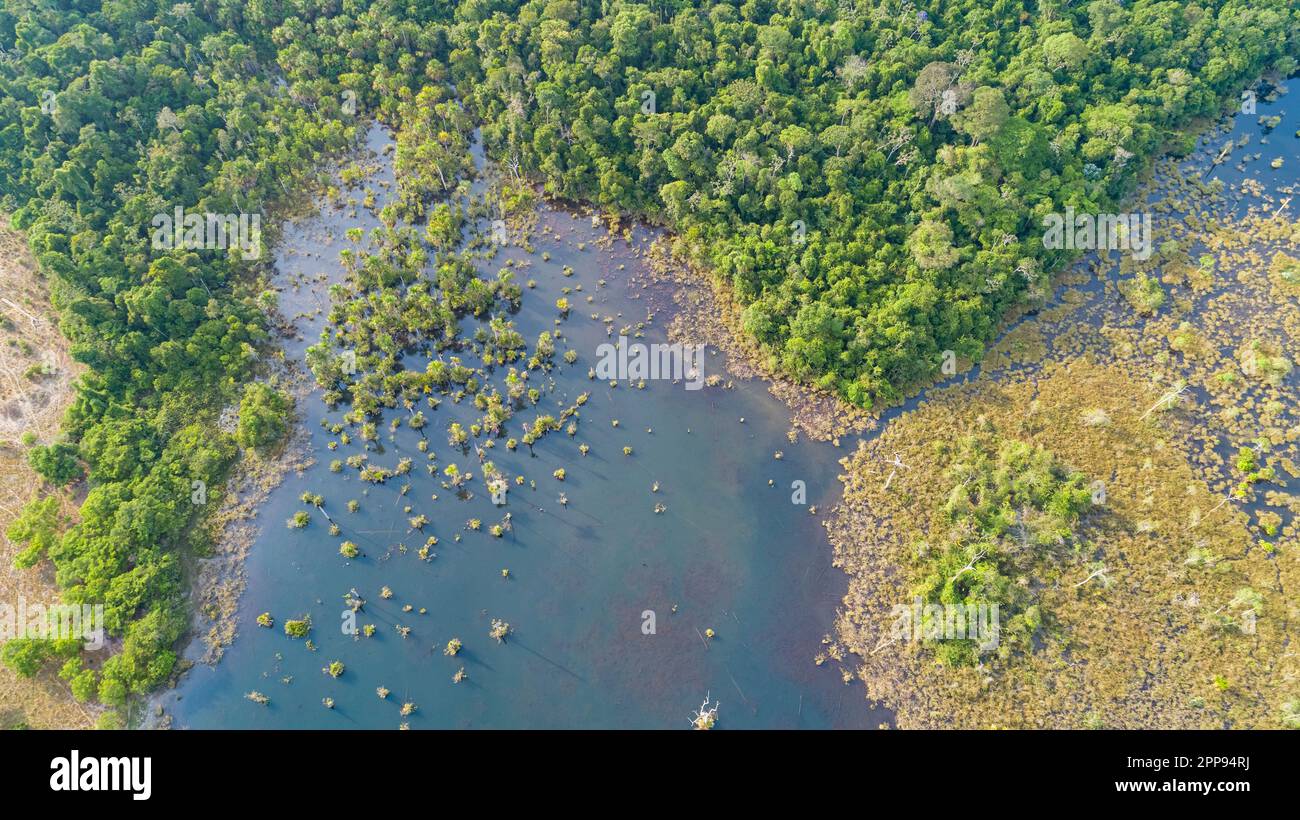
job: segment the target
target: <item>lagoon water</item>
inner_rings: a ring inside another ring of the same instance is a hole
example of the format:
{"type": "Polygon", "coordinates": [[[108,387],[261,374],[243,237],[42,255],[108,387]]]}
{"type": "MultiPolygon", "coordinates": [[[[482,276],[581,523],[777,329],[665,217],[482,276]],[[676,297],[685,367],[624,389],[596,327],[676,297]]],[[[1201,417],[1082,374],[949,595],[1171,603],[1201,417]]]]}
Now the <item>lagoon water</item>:
{"type": "MultiPolygon", "coordinates": [[[[595,246],[605,231],[566,211],[542,205],[539,222],[564,240],[534,234],[535,254],[513,247],[480,267],[489,276],[514,257],[517,281],[536,280],[514,321],[527,340],[556,327],[555,299],[581,282],[556,351],[577,350],[577,363],[557,366],[540,406],[515,414],[509,434],[543,411],[556,413],[590,390],[576,438],[552,432],[530,453],[497,447],[487,453],[508,476],[525,475],[537,488],[511,486],[507,506],[514,528],[499,540],[485,531],[502,516],[483,488],[476,457],[448,446],[444,431],[453,420],[467,426],[478,418],[471,404],[444,401],[425,428],[439,471],[450,462],[475,472],[474,497],[462,502],[425,471],[416,433],[403,426],[370,461],[391,468],[403,455],[416,462],[405,497],[400,476],[381,486],[364,485],[351,470],[331,475],[327,462],[359,451],[355,443],[330,453],[321,420],[340,421],[343,409],[329,411],[316,391],[298,407],[317,462],[301,476],[289,475],[260,509],[261,532],[247,560],[248,587],[239,607],[239,637],[216,666],[198,665],[159,700],[178,727],[394,728],[487,727],[685,728],[706,694],[720,703],[719,728],[873,727],[890,720],[888,711],[869,707],[861,683],[843,684],[838,663],[813,664],[846,588],[819,521],[840,496],[837,461],[857,444],[789,443],[789,412],[757,381],[735,381],[735,389],[684,390],[684,385],[650,381],[645,391],[588,380],[598,345],[610,340],[599,317],[614,316],[613,330],[656,316],[638,342],[664,341],[665,299],[636,281],[649,231],[635,228],[633,245],[595,246]],[[343,533],[332,538],[319,512],[304,531],[284,527],[306,489],[321,494],[343,533]],[[366,602],[360,621],[378,627],[373,638],[353,638],[339,628],[344,596],[353,588],[366,602]],[[425,563],[414,554],[426,536],[408,530],[405,503],[429,517],[437,557],[425,563]],[[282,633],[284,619],[311,616],[314,650],[282,633]],[[514,631],[503,645],[487,636],[491,618],[509,621],[514,631]],[[350,562],[337,553],[344,538],[360,544],[364,557],[350,562]],[[807,505],[792,504],[792,481],[806,482],[807,505]],[[260,629],[253,622],[261,611],[275,615],[275,629],[260,629]],[[465,645],[456,659],[441,654],[453,636],[465,645]],[[347,666],[338,680],[321,670],[336,659],[347,666]],[[644,612],[654,612],[655,634],[642,633],[644,612]],[[271,698],[265,707],[243,697],[255,689],[271,698]],[[418,705],[409,718],[398,715],[403,701],[418,705]],[[482,519],[483,532],[466,530],[470,518],[482,519]],[[469,678],[457,685],[451,678],[462,665],[469,678]],[[353,497],[362,503],[354,515],[343,507],[353,497]],[[379,685],[392,691],[387,701],[375,696],[379,685]],[[568,472],[562,483],[551,476],[561,466],[568,472]]],[[[342,280],[338,254],[346,228],[378,224],[364,209],[354,217],[329,209],[286,228],[276,256],[283,314],[322,312],[296,322],[303,340],[285,343],[286,357],[299,359],[323,328],[327,282],[342,280]]],[[[1254,117],[1237,116],[1231,134],[1214,133],[1190,162],[1199,164],[1224,141],[1248,135],[1264,156],[1238,171],[1235,157],[1212,173],[1230,183],[1258,176],[1274,191],[1300,185],[1297,100],[1287,97],[1259,105],[1259,113],[1283,117],[1282,125],[1266,136],[1254,117]],[[1264,167],[1274,154],[1287,157],[1279,172],[1264,167]]],[[[1096,326],[1119,319],[1098,278],[1077,288],[1097,304],[1074,317],[1096,326]]],[[[704,374],[725,374],[725,358],[710,349],[704,374]]],[[[882,425],[924,400],[924,394],[882,414],[882,425]]],[[[375,128],[368,146],[378,154],[389,138],[375,128]]],[[[422,368],[425,360],[409,356],[405,366],[422,368]]],[[[393,180],[386,162],[375,179],[393,180]]],[[[979,378],[978,367],[955,380],[979,378]]]]}
{"type": "MultiPolygon", "coordinates": [[[[330,453],[321,420],[340,421],[344,408],[330,411],[315,390],[299,407],[316,462],[302,474],[287,476],[259,511],[260,534],[246,562],[248,586],[238,608],[239,636],[216,666],[199,664],[159,700],[177,727],[391,728],[492,727],[623,727],[684,729],[706,696],[720,703],[719,728],[875,727],[889,714],[869,708],[861,683],[844,684],[837,663],[814,664],[846,586],[820,524],[821,514],[839,499],[838,460],[848,448],[786,438],[790,414],[757,380],[694,391],[666,381],[647,382],[645,390],[589,380],[607,326],[589,315],[615,316],[614,330],[646,319],[663,302],[633,280],[650,232],[637,227],[632,244],[593,245],[606,231],[580,216],[543,205],[539,220],[564,240],[535,235],[532,255],[513,246],[480,266],[490,276],[511,257],[524,264],[517,281],[536,280],[514,321],[527,340],[554,329],[562,287],[577,287],[556,354],[574,348],[579,360],[553,369],[541,403],[510,420],[510,436],[539,413],[558,411],[589,390],[576,438],[558,431],[512,454],[501,441],[487,454],[507,476],[523,475],[537,486],[511,486],[506,507],[497,509],[485,490],[475,455],[448,446],[445,431],[453,419],[468,427],[478,416],[471,403],[445,400],[425,428],[440,475],[428,475],[415,431],[384,432],[370,462],[391,467],[404,455],[416,463],[411,473],[376,486],[363,484],[352,470],[330,474],[328,462],[360,450],[357,441],[330,453]],[[332,538],[320,513],[301,531],[285,527],[305,490],[321,494],[343,533],[332,538]],[[345,595],[354,589],[366,602],[358,622],[378,627],[372,638],[348,636],[341,627],[345,595]],[[476,473],[468,501],[441,487],[441,469],[451,462],[476,473]],[[284,620],[310,615],[314,649],[283,634],[284,620]],[[494,617],[510,623],[514,632],[500,645],[487,634],[494,617]],[[437,536],[436,557],[424,562],[415,555],[429,533],[437,536]],[[355,541],[365,554],[351,562],[337,553],[342,539],[355,541]],[[513,528],[500,540],[486,532],[507,511],[513,528]],[[423,534],[408,531],[407,516],[423,513],[431,520],[423,534]],[[453,636],[464,642],[459,657],[446,657],[441,650],[453,636]],[[335,659],[347,667],[337,680],[322,672],[335,659]],[[806,505],[793,501],[795,480],[806,483],[806,505]],[[262,611],[276,617],[272,630],[254,624],[262,611]],[[244,698],[252,690],[270,697],[266,706],[244,698]],[[409,718],[398,714],[404,701],[419,707],[409,718]],[[361,501],[358,513],[345,512],[348,498],[361,501]],[[470,518],[482,519],[482,532],[465,528],[470,518]],[[457,685],[451,678],[462,666],[468,678],[457,685]],[[561,466],[568,472],[562,483],[551,476],[561,466]]],[[[375,227],[375,217],[329,209],[286,228],[275,258],[285,316],[328,308],[327,282],[343,278],[338,256],[347,227],[375,227]]],[[[296,321],[302,340],[285,344],[286,357],[299,359],[324,326],[324,311],[296,321]]],[[[662,311],[637,342],[666,342],[662,311]]],[[[703,372],[725,376],[725,359],[710,348],[703,372]]],[[[389,137],[375,128],[368,146],[378,153],[389,137]]],[[[393,176],[386,160],[368,186],[393,176]]],[[[411,356],[403,365],[422,369],[425,360],[411,356]]]]}

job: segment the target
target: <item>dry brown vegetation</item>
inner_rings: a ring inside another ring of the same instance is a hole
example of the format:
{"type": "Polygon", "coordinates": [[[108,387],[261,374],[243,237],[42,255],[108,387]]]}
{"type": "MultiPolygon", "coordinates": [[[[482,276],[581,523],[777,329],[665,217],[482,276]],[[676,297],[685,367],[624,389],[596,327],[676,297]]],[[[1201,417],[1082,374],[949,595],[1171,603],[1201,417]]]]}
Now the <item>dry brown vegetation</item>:
{"type": "Polygon", "coordinates": [[[1250,537],[1246,516],[1229,504],[1209,513],[1219,501],[1182,453],[1176,423],[1169,415],[1139,418],[1158,395],[1122,369],[1102,366],[1082,359],[1047,366],[1040,376],[1000,385],[986,380],[943,391],[916,411],[892,423],[878,441],[847,459],[846,502],[827,526],[837,548],[837,564],[853,575],[837,632],[870,696],[896,708],[899,726],[1140,727],[1275,726],[1299,668],[1285,653],[1285,638],[1294,611],[1285,591],[1300,580],[1293,549],[1274,559],[1250,537]],[[1085,518],[1080,534],[1088,547],[1055,578],[1042,579],[1041,606],[1056,619],[1041,650],[1006,664],[990,660],[985,668],[943,668],[915,644],[897,644],[873,653],[891,624],[890,607],[907,601],[906,580],[914,534],[926,530],[949,489],[924,467],[932,460],[935,440],[952,440],[978,425],[991,425],[1003,436],[1040,445],[1074,468],[1105,482],[1106,502],[1085,518]],[[1266,595],[1255,635],[1236,635],[1204,627],[1208,616],[1228,604],[1243,586],[1266,595]],[[893,453],[917,469],[901,470],[887,492],[883,487],[893,453]],[[1091,561],[1102,561],[1112,582],[1076,585],[1091,574],[1091,561]],[[1213,568],[1188,565],[1193,548],[1219,557],[1213,568]],[[1206,518],[1189,530],[1189,512],[1197,508],[1206,518]],[[1215,686],[1216,674],[1227,680],[1226,692],[1215,686]]]}
{"type": "MultiPolygon", "coordinates": [[[[18,548],[2,534],[42,483],[26,462],[26,448],[19,440],[28,431],[47,444],[57,436],[64,408],[71,398],[71,383],[77,369],[67,355],[67,344],[56,326],[45,282],[38,273],[21,236],[9,228],[7,217],[0,216],[0,600],[16,608],[19,598],[31,603],[54,603],[58,599],[48,563],[29,571],[14,570],[12,563],[18,548]]],[[[49,671],[32,679],[24,679],[0,664],[0,728],[23,725],[39,728],[89,727],[94,721],[94,710],[75,703],[66,684],[49,671]]],[[[77,508],[76,500],[70,493],[64,512],[70,517],[77,508]]]]}
{"type": "MultiPolygon", "coordinates": [[[[840,566],[852,576],[836,631],[822,657],[839,659],[866,683],[868,697],[896,709],[899,727],[1274,727],[1295,725],[1300,702],[1300,665],[1288,638],[1298,614],[1294,594],[1300,582],[1294,484],[1300,477],[1300,389],[1290,359],[1300,344],[1300,309],[1292,294],[1293,260],[1300,257],[1300,227],[1285,204],[1293,190],[1267,191],[1255,181],[1225,192],[1166,164],[1152,209],[1168,220],[1157,240],[1176,240],[1188,254],[1168,245],[1145,263],[1122,262],[1120,283],[1146,269],[1164,288],[1168,309],[1148,317],[1125,297],[1125,288],[1111,280],[1091,300],[1079,291],[1016,330],[973,383],[935,391],[916,409],[891,422],[878,438],[844,461],[846,498],[827,524],[840,566]],[[919,571],[913,545],[935,531],[947,491],[938,443],[953,441],[977,427],[1040,446],[1105,487],[1105,498],[1078,526],[1085,548],[1038,584],[1038,602],[1050,616],[1038,651],[1006,662],[987,655],[980,667],[944,668],[917,642],[880,646],[919,571]],[[1251,204],[1244,218],[1230,215],[1225,204],[1242,198],[1251,204]],[[895,456],[907,466],[885,487],[895,456]],[[1086,579],[1101,565],[1105,576],[1086,579]]],[[[1109,266],[1097,261],[1068,283],[1080,285],[1109,266]]]]}

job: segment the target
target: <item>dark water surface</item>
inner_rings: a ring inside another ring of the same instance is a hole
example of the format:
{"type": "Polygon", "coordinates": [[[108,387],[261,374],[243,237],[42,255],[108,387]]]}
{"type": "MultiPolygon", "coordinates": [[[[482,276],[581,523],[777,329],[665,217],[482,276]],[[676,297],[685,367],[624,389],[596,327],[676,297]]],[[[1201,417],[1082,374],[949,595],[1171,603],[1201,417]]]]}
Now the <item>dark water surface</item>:
{"type": "MultiPolygon", "coordinates": [[[[476,456],[448,446],[445,430],[454,419],[467,426],[478,418],[470,400],[425,411],[439,475],[428,475],[416,432],[404,427],[390,439],[386,415],[371,463],[391,467],[405,455],[416,467],[378,487],[362,483],[352,469],[329,473],[329,461],[361,450],[358,440],[331,453],[321,419],[340,422],[344,408],[329,412],[317,391],[300,406],[316,462],[303,476],[289,475],[261,508],[259,536],[247,560],[248,587],[239,607],[239,637],[216,666],[197,665],[161,702],[178,727],[465,727],[685,727],[707,693],[720,702],[719,727],[870,727],[888,717],[868,708],[861,683],[844,684],[837,664],[813,664],[846,587],[821,526],[821,514],[839,499],[838,460],[848,448],[786,439],[790,415],[758,381],[696,391],[654,380],[643,390],[588,380],[606,325],[589,315],[615,316],[614,330],[646,319],[652,310],[647,291],[628,279],[645,265],[632,248],[644,247],[651,234],[637,227],[633,246],[594,247],[603,230],[582,217],[542,206],[540,221],[565,239],[534,236],[535,254],[514,247],[481,266],[491,276],[510,258],[532,261],[515,275],[520,283],[536,279],[514,321],[530,344],[541,330],[556,330],[554,299],[580,283],[555,361],[570,346],[580,354],[576,364],[558,366],[539,406],[515,413],[509,435],[544,411],[556,414],[590,390],[576,438],[557,432],[511,454],[501,440],[487,454],[507,476],[523,475],[537,487],[511,485],[506,508],[493,508],[476,456]],[[303,531],[285,528],[305,489],[320,494],[343,533],[333,538],[319,512],[303,531]],[[357,638],[342,632],[343,597],[353,588],[367,602],[358,622],[376,624],[375,637],[357,638]],[[451,462],[476,474],[465,501],[441,487],[441,469],[451,462]],[[314,650],[282,633],[284,619],[311,615],[314,650]],[[503,645],[487,635],[493,617],[509,622],[514,632],[503,645]],[[343,538],[358,543],[364,556],[351,562],[337,553],[343,538]],[[499,540],[486,531],[508,511],[514,528],[499,540]],[[407,517],[423,512],[431,521],[422,534],[408,531],[407,517]],[[429,562],[415,555],[429,533],[440,539],[429,562]],[[791,485],[806,482],[807,505],[793,504],[791,485]],[[441,651],[454,636],[465,646],[455,659],[441,651]],[[336,659],[347,666],[338,680],[321,670],[336,659]],[[276,616],[273,630],[254,625],[261,611],[276,616]],[[654,611],[655,635],[641,630],[645,611],[654,611]],[[271,698],[265,707],[244,698],[255,689],[271,698]],[[408,719],[398,713],[408,700],[419,707],[408,719]],[[451,678],[462,665],[469,678],[456,685],[451,678]],[[482,532],[466,530],[470,518],[482,519],[482,532]],[[353,497],[362,505],[353,515],[344,506],[353,497]],[[384,701],[374,691],[382,685],[393,693],[384,701]],[[561,466],[568,472],[563,483],[551,476],[561,466]]],[[[290,288],[292,274],[344,276],[337,258],[347,227],[375,227],[374,216],[330,210],[286,227],[276,257],[282,312],[288,316],[328,306],[325,282],[290,288]]],[[[324,313],[297,323],[304,340],[286,344],[286,356],[300,358],[324,325],[324,313]]],[[[665,341],[662,313],[637,342],[665,341]]],[[[722,355],[709,352],[703,372],[724,374],[722,355]]],[[[376,151],[389,140],[378,128],[368,141],[376,151]]],[[[424,359],[410,356],[403,365],[423,369],[424,359]]],[[[387,166],[369,185],[393,178],[387,166]]]]}

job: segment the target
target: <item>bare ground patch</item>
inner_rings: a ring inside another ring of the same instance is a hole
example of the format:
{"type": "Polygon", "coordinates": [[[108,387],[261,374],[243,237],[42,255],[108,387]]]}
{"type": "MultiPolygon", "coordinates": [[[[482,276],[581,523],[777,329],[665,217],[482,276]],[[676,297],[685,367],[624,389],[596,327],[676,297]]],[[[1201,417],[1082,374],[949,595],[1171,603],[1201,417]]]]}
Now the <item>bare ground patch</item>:
{"type": "MultiPolygon", "coordinates": [[[[21,235],[10,229],[7,216],[0,216],[0,600],[16,608],[18,601],[47,604],[58,602],[52,568],[47,562],[29,571],[15,569],[12,562],[19,548],[2,535],[30,498],[40,491],[41,479],[29,468],[21,438],[28,431],[39,441],[47,443],[56,439],[64,411],[72,397],[72,382],[78,370],[67,354],[68,344],[59,332],[44,278],[39,274],[21,235]]],[[[75,702],[66,684],[49,670],[31,679],[22,678],[0,664],[0,728],[24,725],[36,728],[81,728],[93,725],[96,709],[75,702]]],[[[65,514],[75,514],[77,500],[70,491],[65,497],[65,514]]]]}

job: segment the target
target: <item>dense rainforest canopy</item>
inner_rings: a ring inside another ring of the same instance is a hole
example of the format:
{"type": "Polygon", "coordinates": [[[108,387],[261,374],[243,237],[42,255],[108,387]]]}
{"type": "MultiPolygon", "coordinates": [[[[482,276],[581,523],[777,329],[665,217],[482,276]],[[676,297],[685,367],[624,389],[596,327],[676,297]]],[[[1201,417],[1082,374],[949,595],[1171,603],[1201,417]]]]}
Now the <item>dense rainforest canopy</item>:
{"type": "Polygon", "coordinates": [[[203,548],[196,523],[213,503],[241,446],[265,450],[282,431],[282,398],[254,381],[269,340],[257,262],[232,251],[154,248],[150,220],[177,207],[198,212],[261,214],[268,229],[376,115],[396,128],[406,216],[420,216],[467,168],[467,134],[479,124],[487,150],[510,174],[541,182],[548,194],[642,215],[673,228],[684,252],[723,279],[744,309],[744,325],[782,369],[863,405],[890,401],[934,375],[945,349],[976,359],[1009,307],[1043,297],[1047,276],[1068,258],[1041,245],[1040,217],[1067,206],[1096,211],[1123,200],[1157,150],[1187,151],[1192,120],[1214,115],[1262,75],[1293,73],[1300,50],[1300,11],[1286,0],[1030,2],[1026,0],[697,2],[225,0],[207,2],[6,0],[0,19],[0,193],[47,274],[75,358],[87,366],[66,421],[66,441],[32,455],[50,483],[78,480],[83,460],[89,491],[78,520],[65,534],[49,508],[33,506],[10,535],[26,544],[23,563],[52,559],[68,601],[104,604],[117,651],[100,670],[82,669],[73,645],[11,640],[5,658],[26,672],[59,655],[75,692],[117,705],[169,678],[187,622],[181,558],[203,548]],[[237,434],[219,433],[215,422],[224,407],[241,408],[237,434]]]}

